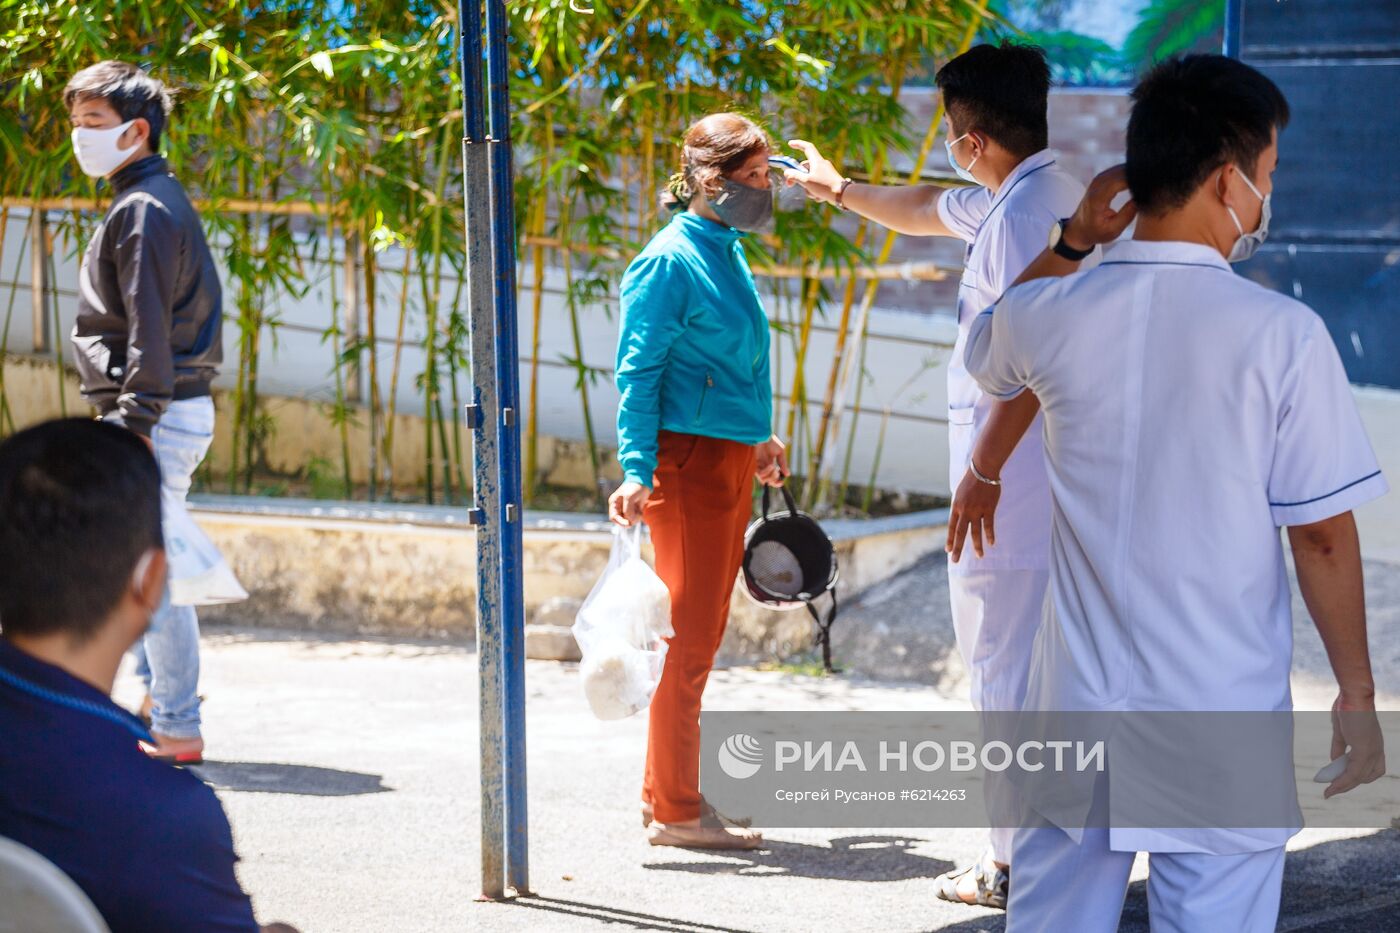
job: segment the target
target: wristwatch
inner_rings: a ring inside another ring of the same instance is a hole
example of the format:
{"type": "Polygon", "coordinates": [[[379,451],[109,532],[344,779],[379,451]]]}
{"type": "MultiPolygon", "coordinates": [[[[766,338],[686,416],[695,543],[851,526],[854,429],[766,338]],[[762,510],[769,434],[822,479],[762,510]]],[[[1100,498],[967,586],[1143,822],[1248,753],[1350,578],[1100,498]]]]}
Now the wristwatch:
{"type": "Polygon", "coordinates": [[[1051,228],[1048,245],[1052,252],[1061,257],[1070,261],[1077,262],[1081,261],[1090,255],[1093,251],[1093,246],[1086,250],[1080,250],[1072,247],[1064,240],[1064,232],[1071,218],[1063,218],[1056,222],[1051,228]]]}

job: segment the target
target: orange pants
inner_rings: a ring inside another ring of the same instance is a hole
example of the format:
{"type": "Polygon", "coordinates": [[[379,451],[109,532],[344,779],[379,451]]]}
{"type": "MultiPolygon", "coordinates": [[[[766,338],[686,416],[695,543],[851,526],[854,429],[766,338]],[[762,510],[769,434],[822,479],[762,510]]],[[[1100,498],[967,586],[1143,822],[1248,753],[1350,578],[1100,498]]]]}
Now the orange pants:
{"type": "Polygon", "coordinates": [[[642,516],[651,529],[657,572],[670,591],[673,629],[660,683],[650,704],[648,745],[642,798],[653,805],[655,818],[662,823],[690,820],[700,817],[699,762],[701,696],[726,627],[730,597],[742,559],[744,531],[751,514],[756,451],[753,445],[715,438],[661,431],[658,437],[658,459],[652,492],[642,516]]]}

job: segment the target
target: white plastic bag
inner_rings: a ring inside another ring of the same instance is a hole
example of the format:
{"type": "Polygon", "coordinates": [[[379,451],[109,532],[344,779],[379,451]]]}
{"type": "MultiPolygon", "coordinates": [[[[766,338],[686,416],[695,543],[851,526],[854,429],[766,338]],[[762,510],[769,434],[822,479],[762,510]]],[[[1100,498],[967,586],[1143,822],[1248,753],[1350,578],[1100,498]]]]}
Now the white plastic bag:
{"type": "Polygon", "coordinates": [[[660,680],[668,644],[662,639],[672,636],[670,594],[665,584],[641,556],[641,528],[639,523],[627,528],[616,528],[608,565],[579,610],[572,631],[582,653],[580,672],[584,694],[595,716],[603,720],[623,719],[647,707],[660,680]]]}
{"type": "Polygon", "coordinates": [[[183,501],[175,494],[162,494],[162,530],[168,562],[168,583],[171,605],[212,605],[246,600],[248,595],[213,543],[194,521],[183,501]]]}

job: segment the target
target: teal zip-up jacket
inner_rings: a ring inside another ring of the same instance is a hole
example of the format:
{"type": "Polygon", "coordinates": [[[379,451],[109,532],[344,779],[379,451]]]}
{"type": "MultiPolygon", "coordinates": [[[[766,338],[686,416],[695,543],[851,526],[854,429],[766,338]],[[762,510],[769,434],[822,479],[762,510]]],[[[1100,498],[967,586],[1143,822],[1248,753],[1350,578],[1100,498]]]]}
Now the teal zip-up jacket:
{"type": "Polygon", "coordinates": [[[620,289],[621,319],[615,378],[621,397],[617,414],[618,457],[626,479],[652,488],[659,429],[757,444],[771,437],[772,399],[769,320],[758,295],[741,243],[744,233],[682,210],[655,236],[625,270],[620,289]]]}

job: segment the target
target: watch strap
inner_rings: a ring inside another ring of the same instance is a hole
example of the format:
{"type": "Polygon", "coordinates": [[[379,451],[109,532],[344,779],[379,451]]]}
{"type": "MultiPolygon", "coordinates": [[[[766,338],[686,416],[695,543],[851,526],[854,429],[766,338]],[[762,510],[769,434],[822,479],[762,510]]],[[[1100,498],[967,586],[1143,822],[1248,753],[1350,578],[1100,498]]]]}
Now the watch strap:
{"type": "Polygon", "coordinates": [[[1057,223],[1059,233],[1052,247],[1052,252],[1061,257],[1071,261],[1078,262],[1088,257],[1093,251],[1093,246],[1086,250],[1075,249],[1068,244],[1064,237],[1064,232],[1067,228],[1070,218],[1062,218],[1057,223]]]}

